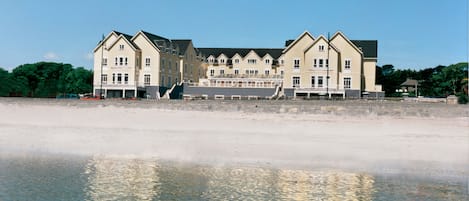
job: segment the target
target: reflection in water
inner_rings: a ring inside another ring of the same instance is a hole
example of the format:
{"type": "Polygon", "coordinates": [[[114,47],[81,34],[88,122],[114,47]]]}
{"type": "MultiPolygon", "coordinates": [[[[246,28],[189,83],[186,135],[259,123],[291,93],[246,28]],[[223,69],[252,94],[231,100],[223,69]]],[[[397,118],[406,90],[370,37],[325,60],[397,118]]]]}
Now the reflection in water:
{"type": "Polygon", "coordinates": [[[315,199],[324,200],[372,200],[374,179],[371,175],[342,172],[291,170],[285,170],[251,167],[225,167],[191,166],[176,164],[160,164],[154,161],[131,159],[119,159],[100,157],[95,157],[87,162],[85,173],[88,177],[87,194],[91,200],[116,199],[120,200],[185,199],[197,198],[211,200],[222,200],[231,199],[242,200],[257,199],[304,200],[311,200],[315,199]]]}
{"type": "Polygon", "coordinates": [[[103,156],[90,158],[67,156],[31,156],[27,155],[19,157],[0,157],[0,200],[154,200],[468,200],[467,183],[457,180],[440,180],[432,178],[422,178],[394,175],[372,175],[364,173],[359,173],[339,171],[317,171],[264,168],[248,166],[215,166],[186,164],[147,159],[107,157],[103,156]]]}
{"type": "Polygon", "coordinates": [[[158,169],[156,165],[153,161],[140,160],[136,159],[121,159],[117,160],[112,158],[94,157],[89,160],[85,168],[85,173],[88,177],[88,184],[85,190],[91,200],[152,200],[159,190],[158,188],[160,185],[158,181],[158,169]]]}

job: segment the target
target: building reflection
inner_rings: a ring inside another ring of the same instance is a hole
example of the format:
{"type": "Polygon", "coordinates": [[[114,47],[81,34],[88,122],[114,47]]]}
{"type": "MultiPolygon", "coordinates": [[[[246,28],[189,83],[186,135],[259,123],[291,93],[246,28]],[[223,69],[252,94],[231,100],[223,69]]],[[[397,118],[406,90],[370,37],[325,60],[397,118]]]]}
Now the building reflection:
{"type": "Polygon", "coordinates": [[[88,184],[86,188],[87,197],[91,200],[151,200],[156,196],[159,189],[158,169],[157,164],[153,161],[134,159],[127,159],[107,157],[94,157],[89,160],[85,168],[85,176],[87,176],[88,184]]]}
{"type": "Polygon", "coordinates": [[[86,189],[89,200],[197,200],[372,200],[374,192],[374,177],[364,174],[336,171],[314,171],[279,169],[252,167],[234,167],[225,166],[219,167],[170,163],[164,163],[154,160],[126,159],[103,157],[94,157],[88,161],[84,175],[87,177],[88,185],[86,189]]]}

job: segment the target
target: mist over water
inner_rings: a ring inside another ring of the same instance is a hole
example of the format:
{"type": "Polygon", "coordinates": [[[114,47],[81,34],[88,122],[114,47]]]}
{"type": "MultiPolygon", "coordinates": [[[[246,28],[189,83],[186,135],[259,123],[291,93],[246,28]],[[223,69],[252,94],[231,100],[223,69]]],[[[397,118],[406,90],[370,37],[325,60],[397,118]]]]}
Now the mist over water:
{"type": "Polygon", "coordinates": [[[66,155],[49,155],[27,154],[29,155],[4,156],[0,162],[0,200],[136,200],[468,200],[466,184],[461,180],[442,180],[395,174],[374,174],[336,170],[271,168],[254,166],[234,166],[230,165],[216,166],[166,161],[155,159],[132,157],[101,156],[85,157],[66,155]]]}

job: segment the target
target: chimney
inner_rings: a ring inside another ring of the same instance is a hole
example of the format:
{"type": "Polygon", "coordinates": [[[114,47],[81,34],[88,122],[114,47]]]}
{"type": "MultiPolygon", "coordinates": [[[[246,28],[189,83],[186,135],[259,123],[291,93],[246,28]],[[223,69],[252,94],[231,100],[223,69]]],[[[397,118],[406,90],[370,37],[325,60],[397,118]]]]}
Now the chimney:
{"type": "Polygon", "coordinates": [[[291,40],[286,40],[285,43],[285,47],[287,47],[293,42],[295,41],[293,40],[289,39],[291,40]]]}

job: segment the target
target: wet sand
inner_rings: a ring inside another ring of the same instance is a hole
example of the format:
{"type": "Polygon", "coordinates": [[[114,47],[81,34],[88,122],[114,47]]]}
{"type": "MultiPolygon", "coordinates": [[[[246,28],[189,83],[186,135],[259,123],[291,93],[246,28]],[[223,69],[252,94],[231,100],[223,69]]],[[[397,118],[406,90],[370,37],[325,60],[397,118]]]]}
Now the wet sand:
{"type": "Polygon", "coordinates": [[[404,173],[461,178],[467,177],[469,164],[469,107],[439,104],[394,103],[355,101],[290,101],[286,102],[264,101],[228,101],[224,102],[212,101],[96,101],[28,99],[14,99],[2,98],[0,104],[0,157],[18,154],[47,153],[81,155],[101,155],[123,157],[147,157],[165,160],[218,165],[239,164],[272,167],[284,167],[304,169],[350,169],[356,171],[386,173],[404,173]]]}

